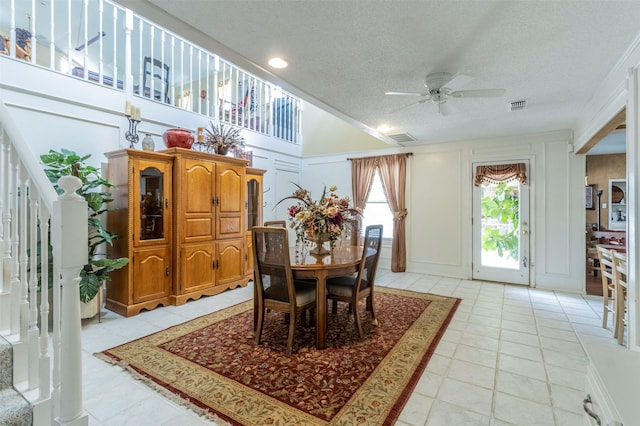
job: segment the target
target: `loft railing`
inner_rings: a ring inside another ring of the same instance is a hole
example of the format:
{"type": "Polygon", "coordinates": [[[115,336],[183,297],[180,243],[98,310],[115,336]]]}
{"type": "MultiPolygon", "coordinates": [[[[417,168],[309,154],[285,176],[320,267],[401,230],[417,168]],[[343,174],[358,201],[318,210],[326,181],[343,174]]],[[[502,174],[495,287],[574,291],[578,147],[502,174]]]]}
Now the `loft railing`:
{"type": "MultiPolygon", "coordinates": [[[[87,205],[85,200],[74,192],[82,185],[80,179],[69,176],[64,177],[57,183],[67,191],[59,197],[13,120],[10,112],[0,98],[0,335],[11,343],[13,350],[13,387],[22,393],[33,407],[33,425],[70,424],[88,424],[82,405],[81,331],[79,287],[81,267],[87,262],[87,205]],[[49,300],[49,281],[52,296],[49,300]]],[[[11,406],[1,405],[0,410],[12,410],[11,406]]]]}
{"type": "Polygon", "coordinates": [[[301,142],[301,125],[302,101],[282,89],[243,70],[215,54],[205,50],[123,7],[105,0],[53,0],[46,2],[15,0],[0,0],[0,53],[88,81],[200,114],[216,121],[221,121],[294,143],[301,142]]]}

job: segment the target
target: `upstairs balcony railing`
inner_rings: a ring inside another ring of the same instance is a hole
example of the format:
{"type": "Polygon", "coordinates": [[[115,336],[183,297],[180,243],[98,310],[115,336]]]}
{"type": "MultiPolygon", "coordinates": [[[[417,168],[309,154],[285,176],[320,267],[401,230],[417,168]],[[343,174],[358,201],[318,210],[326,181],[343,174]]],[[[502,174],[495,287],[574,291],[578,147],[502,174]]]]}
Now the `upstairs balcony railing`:
{"type": "Polygon", "coordinates": [[[220,121],[242,127],[293,143],[300,143],[302,101],[272,84],[239,68],[215,54],[195,45],[123,7],[105,0],[51,0],[47,2],[20,0],[0,0],[0,53],[88,81],[206,116],[215,121],[220,121]]]}

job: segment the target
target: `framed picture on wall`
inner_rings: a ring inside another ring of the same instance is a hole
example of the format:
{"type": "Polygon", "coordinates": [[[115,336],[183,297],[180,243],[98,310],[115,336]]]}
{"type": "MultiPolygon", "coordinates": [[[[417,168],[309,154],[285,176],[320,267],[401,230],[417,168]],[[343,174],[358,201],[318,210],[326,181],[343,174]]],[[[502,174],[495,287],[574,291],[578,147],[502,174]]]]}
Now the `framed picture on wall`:
{"type": "Polygon", "coordinates": [[[585,208],[588,209],[595,209],[595,193],[594,186],[596,185],[589,185],[585,186],[585,208]]]}

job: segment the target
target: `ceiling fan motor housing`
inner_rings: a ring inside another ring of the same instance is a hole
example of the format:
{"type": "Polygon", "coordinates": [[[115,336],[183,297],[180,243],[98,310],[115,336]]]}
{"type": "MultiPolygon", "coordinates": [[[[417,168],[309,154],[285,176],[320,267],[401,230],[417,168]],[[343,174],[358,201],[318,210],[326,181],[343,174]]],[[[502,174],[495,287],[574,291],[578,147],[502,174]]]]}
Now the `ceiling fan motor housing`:
{"type": "Polygon", "coordinates": [[[436,91],[440,89],[452,79],[452,75],[450,73],[442,72],[433,73],[426,76],[424,85],[431,91],[436,91]]]}

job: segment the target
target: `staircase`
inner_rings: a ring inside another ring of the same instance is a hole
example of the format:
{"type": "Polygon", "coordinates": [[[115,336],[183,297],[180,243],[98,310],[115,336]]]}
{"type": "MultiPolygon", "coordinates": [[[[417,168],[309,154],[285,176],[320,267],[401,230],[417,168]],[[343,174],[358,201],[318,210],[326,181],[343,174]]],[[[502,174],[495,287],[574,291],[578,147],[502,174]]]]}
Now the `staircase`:
{"type": "Polygon", "coordinates": [[[33,420],[31,406],[23,396],[13,388],[13,349],[10,343],[0,336],[0,407],[4,407],[0,414],[0,425],[13,425],[18,426],[27,425],[31,425],[33,420]]]}
{"type": "Polygon", "coordinates": [[[66,176],[57,181],[64,193],[57,194],[12,118],[11,112],[0,98],[0,425],[53,425],[84,426],[88,424],[88,418],[82,408],[81,326],[79,292],[80,270],[87,261],[87,203],[76,191],[82,183],[77,177],[66,176]],[[39,281],[49,284],[49,250],[38,249],[53,246],[52,255],[52,286],[53,300],[49,300],[48,291],[39,292],[39,281]],[[52,333],[46,325],[41,329],[38,324],[48,324],[50,312],[53,318],[52,333]]]}

